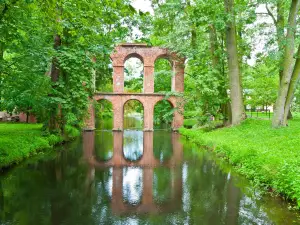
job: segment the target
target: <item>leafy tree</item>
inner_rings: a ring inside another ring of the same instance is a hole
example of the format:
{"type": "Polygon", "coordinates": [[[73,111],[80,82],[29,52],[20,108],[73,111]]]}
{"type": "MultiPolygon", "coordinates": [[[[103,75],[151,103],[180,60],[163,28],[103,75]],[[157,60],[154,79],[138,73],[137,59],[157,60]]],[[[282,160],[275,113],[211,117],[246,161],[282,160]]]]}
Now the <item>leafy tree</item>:
{"type": "Polygon", "coordinates": [[[38,116],[42,122],[49,124],[48,128],[52,132],[63,132],[66,124],[80,127],[86,115],[89,99],[94,89],[92,80],[96,79],[96,87],[101,86],[103,81],[111,80],[111,68],[109,64],[109,55],[116,43],[125,39],[131,31],[132,24],[137,23],[134,17],[135,11],[128,1],[75,1],[71,0],[51,1],[27,1],[23,0],[15,1],[0,2],[1,17],[0,36],[1,61],[0,76],[1,93],[1,109],[30,112],[38,116]],[[50,79],[45,74],[50,74],[50,79]]]}
{"type": "Polygon", "coordinates": [[[249,67],[244,73],[244,93],[246,100],[245,100],[247,104],[251,105],[251,108],[259,107],[263,108],[274,105],[277,97],[278,78],[277,74],[278,72],[276,64],[274,65],[272,60],[268,59],[262,59],[253,67],[249,67]]]}

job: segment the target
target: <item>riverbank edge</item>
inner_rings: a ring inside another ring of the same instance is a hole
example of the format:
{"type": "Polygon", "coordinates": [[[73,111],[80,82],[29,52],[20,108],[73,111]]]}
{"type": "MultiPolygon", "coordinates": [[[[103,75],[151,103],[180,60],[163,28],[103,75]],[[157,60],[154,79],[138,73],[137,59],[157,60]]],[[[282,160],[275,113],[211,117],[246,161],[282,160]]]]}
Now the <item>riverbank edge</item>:
{"type": "MultiPolygon", "coordinates": [[[[53,134],[43,135],[41,128],[37,134],[29,137],[33,138],[31,144],[26,146],[28,148],[27,150],[20,148],[16,151],[14,155],[6,158],[5,153],[6,148],[0,145],[0,172],[11,168],[36,155],[45,153],[52,150],[56,146],[58,146],[71,141],[80,136],[81,132],[75,128],[70,128],[66,130],[66,135],[57,135],[53,134]]],[[[32,124],[17,124],[20,125],[25,125],[29,126],[32,124]]],[[[11,135],[11,142],[13,142],[14,137],[11,135]]],[[[5,124],[6,125],[16,125],[14,124],[5,124]]],[[[2,125],[5,123],[0,123],[0,127],[2,125]]],[[[22,137],[21,139],[16,141],[22,141],[22,137]]],[[[30,129],[29,127],[29,131],[31,131],[30,129]]],[[[0,139],[1,141],[1,136],[0,139]]]]}
{"type": "MultiPolygon", "coordinates": [[[[264,182],[260,175],[255,174],[250,170],[245,170],[243,167],[245,163],[241,159],[239,163],[233,162],[232,157],[229,153],[234,154],[234,152],[228,145],[224,145],[216,140],[212,141],[210,137],[206,137],[202,134],[208,133],[202,129],[190,129],[182,127],[178,131],[181,135],[185,137],[190,141],[200,147],[201,147],[207,151],[213,152],[216,157],[232,166],[235,171],[239,174],[247,179],[252,182],[255,187],[257,187],[265,193],[269,193],[273,196],[275,195],[276,197],[281,196],[285,200],[292,204],[292,208],[298,211],[300,210],[300,198],[292,198],[291,195],[283,191],[278,192],[274,187],[268,183],[264,182]]],[[[231,129],[231,127],[226,127],[226,129],[231,129]]],[[[211,131],[212,134],[215,131],[211,131]]]]}

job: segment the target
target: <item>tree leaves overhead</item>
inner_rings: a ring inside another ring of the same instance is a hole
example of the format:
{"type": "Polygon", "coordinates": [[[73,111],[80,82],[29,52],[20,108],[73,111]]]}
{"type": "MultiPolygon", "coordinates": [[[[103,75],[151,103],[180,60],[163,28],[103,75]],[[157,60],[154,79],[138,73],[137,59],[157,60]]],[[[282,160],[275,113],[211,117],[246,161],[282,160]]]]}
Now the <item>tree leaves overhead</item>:
{"type": "Polygon", "coordinates": [[[103,0],[99,1],[89,0],[80,1],[66,0],[55,1],[51,0],[10,0],[0,1],[0,92],[1,108],[13,112],[29,112],[39,116],[42,122],[47,120],[47,110],[59,105],[64,114],[74,114],[80,123],[83,119],[87,108],[88,98],[93,88],[93,70],[97,80],[96,85],[101,86],[106,81],[111,79],[111,69],[109,56],[115,44],[125,40],[130,34],[133,24],[137,22],[134,16],[136,12],[127,0],[123,1],[119,0],[111,1],[103,0]],[[60,77],[55,89],[51,89],[51,83],[47,74],[49,74],[53,57],[57,58],[60,71],[60,77]],[[57,34],[61,39],[61,45],[55,50],[53,46],[53,38],[57,34]]]}

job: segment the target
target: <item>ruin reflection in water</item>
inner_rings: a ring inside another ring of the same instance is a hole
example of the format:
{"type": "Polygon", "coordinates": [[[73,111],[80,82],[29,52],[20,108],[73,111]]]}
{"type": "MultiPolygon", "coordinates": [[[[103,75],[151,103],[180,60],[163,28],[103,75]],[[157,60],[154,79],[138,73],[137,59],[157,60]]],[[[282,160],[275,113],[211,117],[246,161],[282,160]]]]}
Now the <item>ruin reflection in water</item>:
{"type": "Polygon", "coordinates": [[[158,142],[154,142],[153,137],[154,132],[130,131],[116,132],[106,132],[107,134],[112,133],[113,138],[113,150],[112,157],[107,160],[99,160],[95,150],[102,146],[99,142],[95,146],[95,138],[105,130],[100,132],[85,132],[83,136],[83,142],[84,156],[89,165],[89,169],[91,182],[95,173],[95,168],[103,168],[112,167],[112,195],[111,208],[114,214],[126,214],[131,213],[138,214],[168,212],[172,212],[177,209],[181,209],[182,183],[182,179],[181,168],[176,166],[182,164],[183,154],[183,147],[179,139],[179,134],[175,133],[169,133],[171,140],[166,150],[172,152],[171,157],[166,160],[157,159],[154,155],[153,147],[153,143],[159,146],[158,142]],[[171,194],[166,198],[153,197],[153,183],[158,184],[159,175],[159,171],[155,173],[154,169],[162,166],[168,168],[169,186],[167,192],[171,194]],[[164,199],[162,202],[160,199],[164,199]]]}

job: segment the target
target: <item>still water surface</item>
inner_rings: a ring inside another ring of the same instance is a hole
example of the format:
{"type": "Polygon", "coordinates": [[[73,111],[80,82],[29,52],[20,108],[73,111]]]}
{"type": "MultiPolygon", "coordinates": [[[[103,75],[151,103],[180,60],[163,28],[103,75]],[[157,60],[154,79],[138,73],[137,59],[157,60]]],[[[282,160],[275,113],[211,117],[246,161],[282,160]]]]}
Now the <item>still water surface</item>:
{"type": "Polygon", "coordinates": [[[267,197],[262,197],[242,179],[232,174],[226,165],[219,164],[212,155],[190,144],[181,138],[179,134],[166,131],[145,132],[129,130],[122,132],[117,132],[98,130],[94,132],[87,132],[79,139],[66,145],[58,147],[56,152],[38,156],[7,172],[0,177],[0,225],[9,225],[14,224],[29,225],[50,224],[54,225],[139,224],[208,224],[212,225],[223,224],[300,224],[298,215],[287,210],[287,205],[278,199],[267,197]]]}

